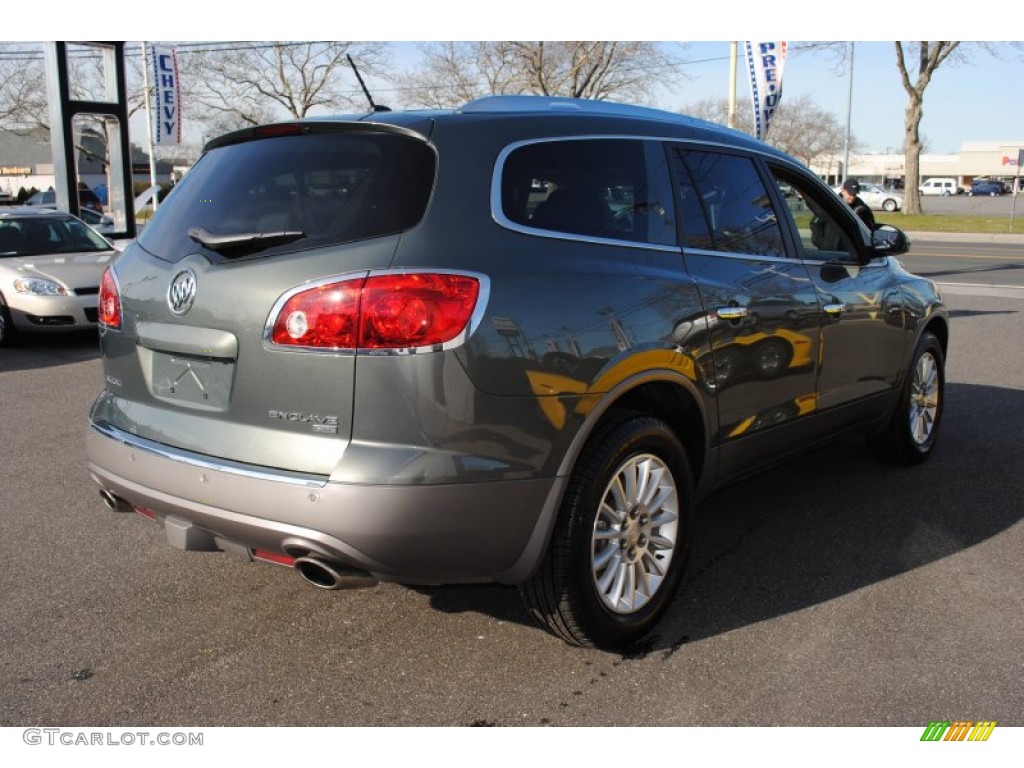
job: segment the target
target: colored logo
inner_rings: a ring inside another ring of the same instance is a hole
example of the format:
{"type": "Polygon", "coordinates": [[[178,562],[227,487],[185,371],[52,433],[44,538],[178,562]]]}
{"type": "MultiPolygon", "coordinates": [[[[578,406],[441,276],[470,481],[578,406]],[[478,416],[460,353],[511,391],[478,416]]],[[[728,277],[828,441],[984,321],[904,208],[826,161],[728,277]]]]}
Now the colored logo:
{"type": "Polygon", "coordinates": [[[931,721],[921,736],[921,741],[987,741],[997,724],[997,721],[931,721]]]}

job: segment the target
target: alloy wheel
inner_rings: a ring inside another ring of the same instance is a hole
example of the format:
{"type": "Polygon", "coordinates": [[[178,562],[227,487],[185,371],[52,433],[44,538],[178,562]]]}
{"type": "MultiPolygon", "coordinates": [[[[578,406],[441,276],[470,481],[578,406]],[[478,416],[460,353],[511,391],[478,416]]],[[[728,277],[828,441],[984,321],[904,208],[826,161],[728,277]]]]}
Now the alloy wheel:
{"type": "Polygon", "coordinates": [[[678,493],[675,481],[667,465],[655,455],[644,454],[632,457],[620,466],[605,489],[594,525],[591,552],[593,582],[603,605],[614,613],[631,614],[645,606],[659,589],[667,573],[678,542],[678,493]]]}

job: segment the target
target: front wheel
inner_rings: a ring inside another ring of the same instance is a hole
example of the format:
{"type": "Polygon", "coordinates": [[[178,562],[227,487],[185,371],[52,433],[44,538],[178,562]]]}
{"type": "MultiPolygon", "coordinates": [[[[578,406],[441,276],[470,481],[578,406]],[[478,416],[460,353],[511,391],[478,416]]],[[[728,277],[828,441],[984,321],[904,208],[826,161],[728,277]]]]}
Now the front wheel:
{"type": "Polygon", "coordinates": [[[671,429],[658,418],[634,416],[599,429],[587,444],[570,480],[548,551],[535,576],[520,588],[526,606],[541,625],[574,645],[619,649],[636,641],[651,629],[668,608],[682,578],[691,546],[693,515],[693,483],[685,450],[671,429]]]}
{"type": "Polygon", "coordinates": [[[903,464],[918,464],[931,455],[937,440],[944,404],[944,355],[938,339],[931,333],[926,332],[919,342],[893,414],[883,430],[869,438],[869,445],[873,453],[883,460],[903,464]]]}
{"type": "Polygon", "coordinates": [[[16,332],[7,307],[2,296],[0,296],[0,347],[8,346],[13,342],[16,332]]]}

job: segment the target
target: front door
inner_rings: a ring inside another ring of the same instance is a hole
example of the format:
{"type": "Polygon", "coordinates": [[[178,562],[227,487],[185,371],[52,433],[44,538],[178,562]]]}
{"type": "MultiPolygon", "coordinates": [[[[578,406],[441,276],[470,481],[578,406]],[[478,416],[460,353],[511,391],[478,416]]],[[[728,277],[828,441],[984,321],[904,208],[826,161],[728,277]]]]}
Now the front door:
{"type": "Polygon", "coordinates": [[[720,476],[731,476],[767,457],[749,452],[777,454],[797,447],[800,429],[792,429],[815,410],[820,316],[818,296],[804,261],[787,249],[774,204],[754,160],[747,155],[678,146],[673,147],[674,174],[680,202],[681,237],[687,271],[695,280],[707,315],[705,340],[692,351],[705,374],[706,385],[715,392],[719,422],[713,442],[722,446],[720,476]],[[749,436],[771,430],[773,437],[747,441],[749,436]]]}

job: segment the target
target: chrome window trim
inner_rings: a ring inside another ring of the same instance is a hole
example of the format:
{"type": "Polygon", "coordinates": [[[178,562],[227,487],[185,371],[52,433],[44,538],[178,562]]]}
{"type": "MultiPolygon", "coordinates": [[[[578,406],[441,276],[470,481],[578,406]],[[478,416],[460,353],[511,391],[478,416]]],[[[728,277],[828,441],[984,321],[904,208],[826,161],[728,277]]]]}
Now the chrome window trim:
{"type": "Polygon", "coordinates": [[[183,449],[173,448],[127,432],[105,422],[91,422],[91,427],[99,434],[127,446],[155,456],[200,468],[250,478],[310,488],[324,488],[327,484],[330,477],[284,470],[260,468],[224,459],[215,459],[183,449]]]}
{"type": "Polygon", "coordinates": [[[682,250],[684,255],[688,254],[750,261],[750,260],[774,262],[790,264],[807,264],[808,262],[800,258],[775,256],[766,254],[749,254],[741,252],[731,252],[697,248],[690,248],[684,246],[682,250]]]}
{"type": "Polygon", "coordinates": [[[391,268],[387,269],[361,270],[314,279],[295,286],[282,294],[274,304],[265,323],[263,335],[263,347],[269,351],[339,356],[404,356],[450,350],[464,345],[480,325],[485,314],[490,292],[490,281],[487,275],[475,271],[437,268],[418,267],[414,269],[391,268]],[[282,308],[291,297],[304,291],[332,283],[395,274],[422,274],[420,273],[457,275],[475,278],[480,286],[476,304],[465,329],[455,337],[444,343],[421,346],[383,349],[369,348],[324,348],[278,344],[271,341],[272,330],[282,308]]]}
{"type": "Polygon", "coordinates": [[[727,150],[732,153],[747,153],[764,157],[798,169],[792,162],[769,151],[754,147],[738,147],[719,141],[666,136],[631,134],[570,134],[539,137],[514,142],[504,147],[497,156],[492,174],[490,201],[492,218],[500,227],[524,234],[554,239],[631,248],[677,254],[686,247],[680,244],[672,246],[609,238],[599,238],[531,227],[512,221],[505,216],[502,205],[501,188],[502,173],[508,156],[519,148],[535,144],[563,141],[606,140],[625,140],[700,147],[712,147],[727,150]]]}

